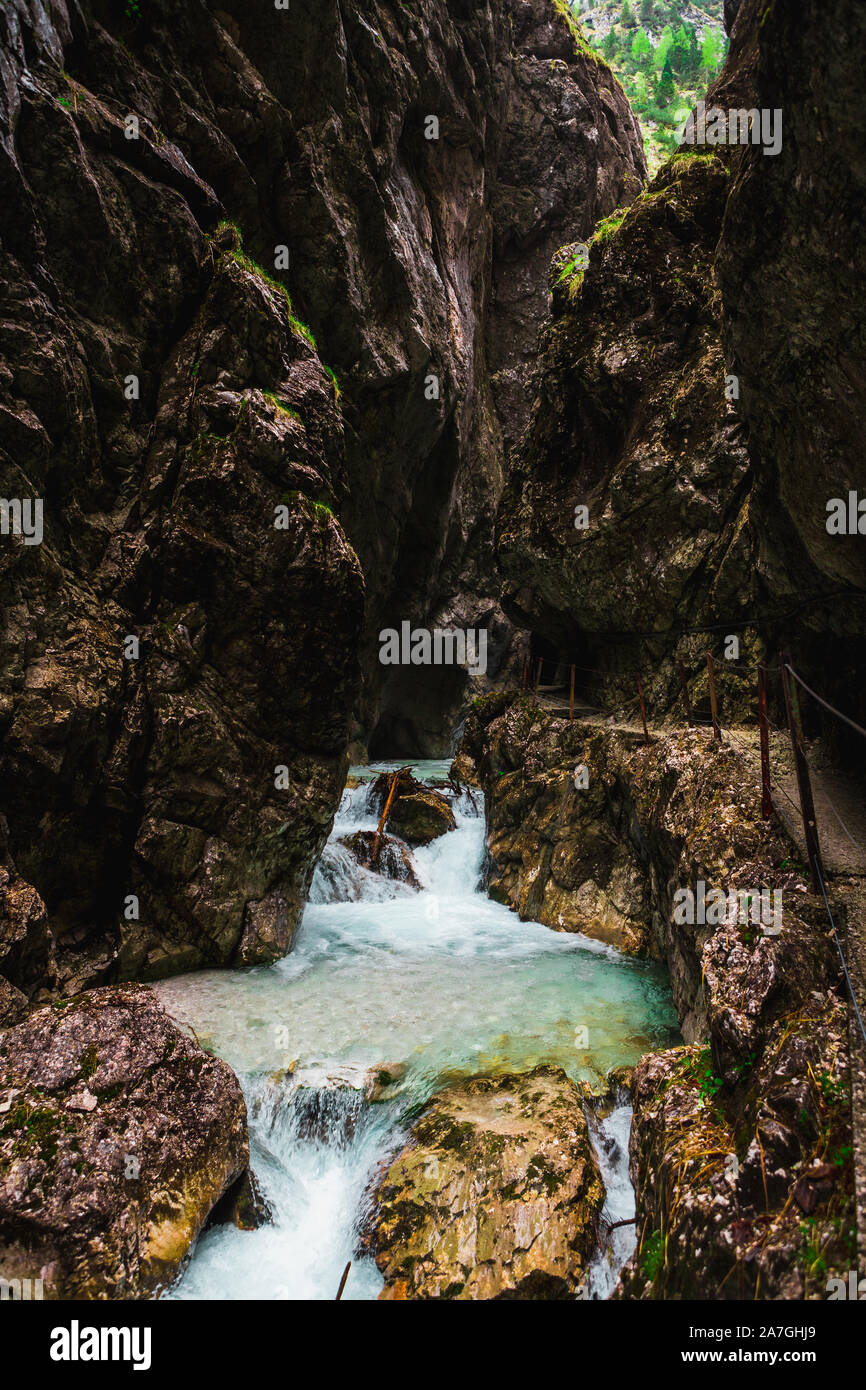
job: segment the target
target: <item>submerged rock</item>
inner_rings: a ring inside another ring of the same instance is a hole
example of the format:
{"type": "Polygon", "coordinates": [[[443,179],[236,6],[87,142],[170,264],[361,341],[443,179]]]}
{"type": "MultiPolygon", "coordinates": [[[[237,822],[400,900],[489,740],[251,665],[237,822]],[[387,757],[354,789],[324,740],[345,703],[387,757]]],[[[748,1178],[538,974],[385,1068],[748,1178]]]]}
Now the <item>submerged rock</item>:
{"type": "Polygon", "coordinates": [[[240,1230],[251,1231],[273,1222],[273,1212],[252,1169],[247,1168],[213,1210],[207,1224],[212,1225],[231,1223],[240,1230]]]}
{"type": "Polygon", "coordinates": [[[433,1098],[413,1126],[407,1144],[385,1173],[376,1192],[369,1240],[385,1279],[384,1299],[452,1299],[569,1298],[579,1289],[594,1245],[604,1192],[577,1088],[559,1067],[541,1066],[526,1074],[475,1078],[453,1086],[433,1098]]]}
{"type": "Polygon", "coordinates": [[[379,839],[379,846],[375,865],[371,864],[376,835],[374,831],[358,831],[351,835],[340,838],[339,843],[349,849],[361,866],[372,870],[387,878],[393,879],[419,890],[421,885],[416,875],[410,851],[404,843],[384,833],[379,839]]]}
{"type": "Polygon", "coordinates": [[[245,1103],[237,1080],[227,1064],[203,1051],[165,1012],[150,989],[140,984],[103,988],[36,1011],[26,1020],[0,1034],[0,1270],[6,1278],[43,1278],[46,1297],[61,1299],[128,1299],[146,1297],[164,1288],[177,1276],[193,1243],[219,1199],[246,1171],[249,1159],[245,1103]]]}
{"type": "Polygon", "coordinates": [[[291,1067],[273,1074],[253,1100],[251,1111],[257,1117],[269,1112],[272,1120],[290,1110],[298,1137],[325,1145],[344,1144],[351,1141],[367,1105],[390,1099],[405,1074],[405,1064],[400,1062],[384,1062],[371,1066],[355,1063],[323,1062],[291,1067]]]}

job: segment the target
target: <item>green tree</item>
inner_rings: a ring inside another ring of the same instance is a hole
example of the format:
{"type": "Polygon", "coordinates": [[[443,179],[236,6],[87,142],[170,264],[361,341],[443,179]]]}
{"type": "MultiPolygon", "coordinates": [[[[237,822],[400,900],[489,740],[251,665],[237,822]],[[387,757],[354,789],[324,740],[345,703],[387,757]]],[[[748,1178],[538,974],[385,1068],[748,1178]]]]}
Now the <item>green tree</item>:
{"type": "Polygon", "coordinates": [[[686,69],[686,73],[691,80],[696,79],[701,65],[701,51],[694,25],[688,25],[689,47],[686,69]]]}
{"type": "Polygon", "coordinates": [[[666,25],[663,30],[653,56],[653,64],[660,72],[663,67],[674,38],[674,32],[670,25],[666,25]]]}
{"type": "Polygon", "coordinates": [[[720,37],[718,29],[709,28],[704,37],[701,53],[701,67],[707,70],[710,75],[716,72],[719,63],[720,53],[720,37]]]}
{"type": "Polygon", "coordinates": [[[681,75],[685,73],[688,61],[689,49],[688,36],[685,29],[681,24],[675,35],[669,51],[671,63],[674,72],[681,75]]]}
{"type": "Polygon", "coordinates": [[[642,0],[640,15],[641,21],[644,23],[652,21],[654,12],[654,0],[642,0]]]}
{"type": "Polygon", "coordinates": [[[638,72],[635,76],[632,84],[631,101],[633,106],[637,111],[642,112],[648,103],[649,93],[647,78],[643,72],[638,72]]]}
{"type": "Polygon", "coordinates": [[[620,21],[623,27],[628,28],[634,28],[637,22],[628,0],[623,0],[620,21]]]}
{"type": "Polygon", "coordinates": [[[603,42],[602,49],[605,59],[610,63],[615,57],[619,48],[619,39],[615,30],[612,27],[608,32],[603,42]]]}
{"type": "Polygon", "coordinates": [[[657,88],[657,99],[660,106],[666,106],[672,100],[676,90],[672,65],[669,56],[666,56],[657,88]]]}
{"type": "Polygon", "coordinates": [[[632,42],[631,51],[632,56],[639,65],[644,66],[646,59],[652,54],[652,46],[645,30],[641,27],[635,36],[632,42]]]}

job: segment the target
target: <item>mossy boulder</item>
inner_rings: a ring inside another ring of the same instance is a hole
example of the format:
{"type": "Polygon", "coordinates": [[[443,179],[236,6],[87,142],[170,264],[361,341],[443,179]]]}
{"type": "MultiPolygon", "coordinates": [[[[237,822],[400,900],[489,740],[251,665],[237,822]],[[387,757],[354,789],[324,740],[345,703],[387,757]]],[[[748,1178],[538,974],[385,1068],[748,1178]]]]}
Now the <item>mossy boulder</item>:
{"type": "Polygon", "coordinates": [[[158,1293],[174,1280],[213,1208],[247,1170],[249,1158],[245,1104],[238,1082],[227,1064],[207,1053],[168,1016],[147,986],[129,985],[99,989],[36,1011],[26,1020],[0,1034],[0,1270],[5,1278],[42,1278],[47,1299],[135,1299],[158,1293]]]}
{"type": "MultiPolygon", "coordinates": [[[[386,825],[390,831],[411,845],[426,845],[436,838],[456,828],[456,822],[447,796],[415,779],[410,768],[402,768],[397,775],[397,782],[386,825]]],[[[370,796],[370,805],[378,813],[384,808],[390,795],[393,773],[383,773],[375,780],[370,796]]]]}
{"type": "Polygon", "coordinates": [[[566,1299],[574,1296],[583,1282],[594,1246],[604,1191],[577,1088],[559,1067],[541,1066],[524,1074],[474,1078],[455,1085],[435,1096],[413,1126],[407,1144],[382,1177],[375,1195],[373,1221],[368,1238],[386,1281],[382,1299],[566,1299]]]}
{"type": "Polygon", "coordinates": [[[339,842],[347,848],[362,866],[373,869],[384,877],[393,879],[415,889],[420,889],[410,851],[404,843],[387,834],[380,836],[375,864],[371,863],[376,840],[375,831],[358,831],[349,836],[342,837],[339,842]]]}
{"type": "Polygon", "coordinates": [[[457,828],[454,815],[446,799],[435,791],[427,790],[400,797],[394,804],[388,823],[393,832],[412,845],[425,845],[442,835],[457,828]]]}

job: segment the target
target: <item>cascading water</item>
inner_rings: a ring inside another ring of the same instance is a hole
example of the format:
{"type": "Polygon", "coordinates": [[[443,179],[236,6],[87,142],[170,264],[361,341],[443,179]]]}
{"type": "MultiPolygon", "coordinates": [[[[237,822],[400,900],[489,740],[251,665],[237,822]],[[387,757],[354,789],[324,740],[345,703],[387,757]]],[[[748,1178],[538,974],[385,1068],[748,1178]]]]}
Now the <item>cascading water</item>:
{"type": "MultiPolygon", "coordinates": [[[[366,780],[346,792],[319,866],[294,950],[274,966],[179,977],[156,986],[168,1010],[193,1025],[200,1039],[231,1064],[241,1079],[249,1107],[252,1165],[272,1211],[272,1222],[251,1233],[220,1225],[205,1233],[172,1297],[334,1299],[346,1261],[354,1261],[344,1298],[375,1298],[382,1284],[374,1262],[358,1252],[370,1185],[382,1162],[402,1143],[408,1111],[458,1075],[527,1069],[541,1062],[559,1063],[573,1079],[599,1087],[610,1067],[635,1063],[641,1054],[679,1040],[664,972],[598,943],[525,921],[486,897],[480,887],[485,850],[482,795],[463,793],[452,802],[458,828],[412,854],[421,890],[363,868],[341,841],[358,830],[375,830],[367,783],[377,772],[399,764],[352,770],[366,780]],[[369,1098],[376,1074],[384,1072],[378,1090],[369,1098]]],[[[628,1110],[620,1105],[601,1125],[597,1146],[608,1190],[607,1218],[612,1221],[631,1197],[621,1155],[628,1138],[628,1110]],[[620,1144],[618,1159],[605,1152],[605,1135],[620,1144]]],[[[598,1256],[589,1281],[593,1296],[606,1297],[634,1233],[625,1227],[613,1235],[610,1260],[598,1256]]],[[[414,763],[415,776],[426,781],[447,776],[447,762],[414,763]]]]}

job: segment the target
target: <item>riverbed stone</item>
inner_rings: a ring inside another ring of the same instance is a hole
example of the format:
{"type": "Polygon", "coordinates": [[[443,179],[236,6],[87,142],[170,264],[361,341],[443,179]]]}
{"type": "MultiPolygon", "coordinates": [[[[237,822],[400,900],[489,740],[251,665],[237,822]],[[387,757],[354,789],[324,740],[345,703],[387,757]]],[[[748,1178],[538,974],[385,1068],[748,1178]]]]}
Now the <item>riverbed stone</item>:
{"type": "Polygon", "coordinates": [[[456,829],[454,814],[445,798],[435,791],[427,790],[420,793],[401,795],[395,802],[388,822],[393,832],[412,845],[425,845],[444,834],[456,829]]]}
{"type": "Polygon", "coordinates": [[[436,1095],[413,1126],[406,1145],[384,1174],[376,1190],[370,1241],[385,1281],[382,1299],[556,1299],[573,1297],[582,1283],[594,1245],[604,1191],[577,1088],[559,1067],[545,1065],[523,1074],[474,1078],[457,1084],[436,1095]]]}
{"type": "MultiPolygon", "coordinates": [[[[390,831],[412,845],[424,845],[443,834],[456,828],[456,822],[448,798],[441,792],[432,788],[414,777],[410,768],[404,768],[399,771],[395,790],[386,824],[390,831]]],[[[393,773],[381,773],[374,783],[370,795],[370,806],[378,814],[386,807],[392,784],[393,773]]]]}
{"type": "Polygon", "coordinates": [[[0,1269],[5,1278],[43,1278],[46,1297],[58,1299],[132,1299],[156,1294],[174,1280],[214,1206],[247,1169],[249,1158],[245,1103],[236,1077],[224,1062],[208,1054],[170,1018],[146,985],[104,987],[41,1009],[0,1034],[0,1269]]]}
{"type": "Polygon", "coordinates": [[[349,849],[360,865],[416,889],[420,889],[421,885],[416,875],[411,853],[406,844],[392,836],[383,833],[380,838],[375,866],[371,862],[376,836],[375,832],[362,830],[341,838],[338,842],[349,849]]]}

